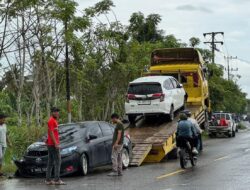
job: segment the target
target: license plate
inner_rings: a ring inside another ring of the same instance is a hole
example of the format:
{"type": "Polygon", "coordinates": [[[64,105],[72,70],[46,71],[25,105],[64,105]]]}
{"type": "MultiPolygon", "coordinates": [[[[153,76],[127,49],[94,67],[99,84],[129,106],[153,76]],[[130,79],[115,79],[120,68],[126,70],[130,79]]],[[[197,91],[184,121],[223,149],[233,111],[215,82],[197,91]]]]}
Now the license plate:
{"type": "Polygon", "coordinates": [[[140,100],[142,101],[138,101],[138,105],[150,105],[151,103],[151,101],[149,100],[140,100]]]}
{"type": "Polygon", "coordinates": [[[42,173],[47,171],[47,168],[34,168],[30,170],[33,172],[38,173],[42,173]]]}

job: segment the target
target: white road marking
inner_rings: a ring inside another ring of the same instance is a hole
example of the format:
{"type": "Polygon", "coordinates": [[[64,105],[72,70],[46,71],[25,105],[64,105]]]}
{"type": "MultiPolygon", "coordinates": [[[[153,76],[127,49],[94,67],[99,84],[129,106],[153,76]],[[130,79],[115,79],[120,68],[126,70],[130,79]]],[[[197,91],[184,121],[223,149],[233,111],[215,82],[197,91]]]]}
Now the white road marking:
{"type": "Polygon", "coordinates": [[[225,156],[218,158],[213,161],[218,161],[223,160],[229,158],[229,156],[225,156]]]}

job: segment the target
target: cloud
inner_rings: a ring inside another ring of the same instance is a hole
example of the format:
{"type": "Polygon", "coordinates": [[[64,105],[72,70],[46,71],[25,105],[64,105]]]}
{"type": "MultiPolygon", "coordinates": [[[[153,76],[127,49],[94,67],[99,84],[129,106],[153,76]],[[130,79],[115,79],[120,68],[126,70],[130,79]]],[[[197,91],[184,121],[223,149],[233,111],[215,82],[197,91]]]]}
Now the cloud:
{"type": "Polygon", "coordinates": [[[186,11],[198,11],[208,13],[212,13],[213,11],[203,6],[195,6],[188,4],[184,5],[181,5],[176,7],[177,10],[186,11]]]}

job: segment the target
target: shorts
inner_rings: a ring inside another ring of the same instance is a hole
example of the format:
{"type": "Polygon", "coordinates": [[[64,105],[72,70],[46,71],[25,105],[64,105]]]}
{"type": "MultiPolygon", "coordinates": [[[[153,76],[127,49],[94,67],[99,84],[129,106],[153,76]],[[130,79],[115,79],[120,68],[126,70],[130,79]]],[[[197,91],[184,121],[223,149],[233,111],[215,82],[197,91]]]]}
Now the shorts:
{"type": "Polygon", "coordinates": [[[3,164],[3,160],[5,153],[6,148],[0,145],[0,165],[2,165],[3,164]]]}

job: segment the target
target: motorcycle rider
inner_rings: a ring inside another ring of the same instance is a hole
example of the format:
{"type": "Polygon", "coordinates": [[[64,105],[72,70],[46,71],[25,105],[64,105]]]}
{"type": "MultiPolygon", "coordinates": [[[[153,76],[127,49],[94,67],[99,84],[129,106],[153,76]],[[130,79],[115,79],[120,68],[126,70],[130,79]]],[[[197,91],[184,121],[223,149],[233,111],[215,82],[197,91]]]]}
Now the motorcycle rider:
{"type": "Polygon", "coordinates": [[[196,147],[198,151],[202,151],[203,147],[202,138],[201,133],[202,135],[202,131],[203,132],[198,123],[197,120],[191,117],[192,115],[191,111],[189,110],[184,110],[184,111],[187,116],[189,121],[191,121],[191,122],[195,128],[196,129],[197,139],[197,147],[196,147]]]}
{"type": "Polygon", "coordinates": [[[187,116],[185,113],[181,113],[180,116],[180,120],[178,123],[176,135],[177,145],[177,147],[186,147],[187,143],[186,142],[188,141],[191,147],[187,147],[192,151],[193,154],[198,154],[198,152],[196,148],[197,146],[197,135],[196,130],[191,121],[189,121],[187,116]]]}

